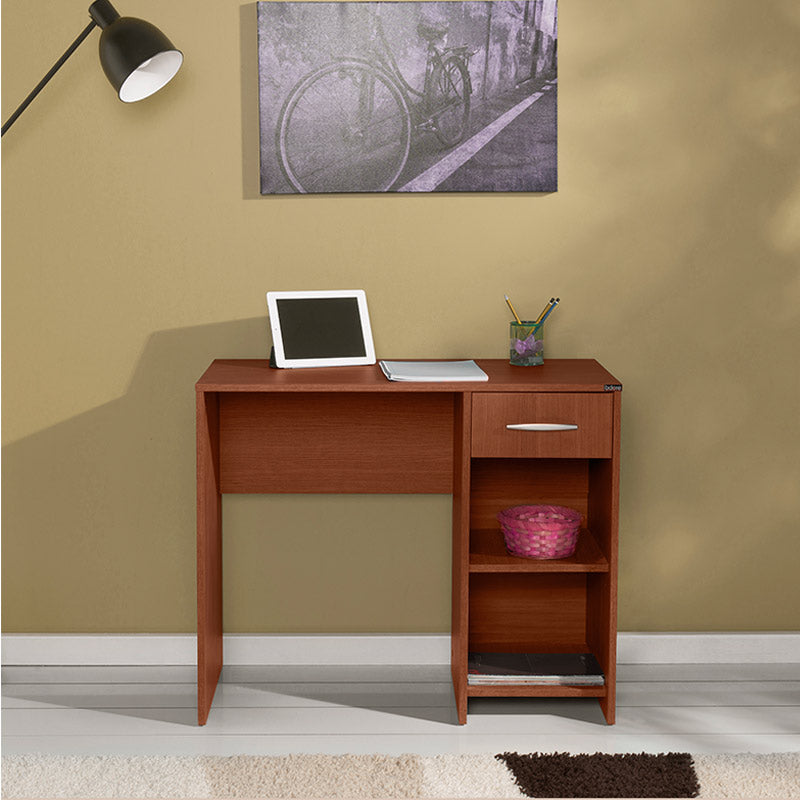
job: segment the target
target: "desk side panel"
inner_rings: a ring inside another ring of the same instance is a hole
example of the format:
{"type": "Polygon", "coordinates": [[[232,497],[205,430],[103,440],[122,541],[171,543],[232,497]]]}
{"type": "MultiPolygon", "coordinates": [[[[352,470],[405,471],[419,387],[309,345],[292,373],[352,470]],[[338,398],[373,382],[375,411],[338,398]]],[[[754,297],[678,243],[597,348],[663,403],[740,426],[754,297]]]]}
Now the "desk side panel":
{"type": "Polygon", "coordinates": [[[468,610],[469,602],[469,534],[471,481],[470,466],[470,442],[472,395],[466,393],[456,397],[456,410],[454,430],[454,455],[452,533],[451,670],[455,701],[459,725],[467,722],[468,610]]]}
{"type": "Polygon", "coordinates": [[[609,563],[609,571],[601,575],[593,575],[589,581],[587,631],[587,640],[592,651],[597,657],[605,673],[607,693],[600,703],[608,724],[614,724],[616,701],[616,652],[617,630],[619,488],[621,413],[621,392],[614,392],[613,434],[613,453],[611,459],[600,459],[591,463],[588,515],[589,521],[598,542],[609,563]]]}
{"type": "Polygon", "coordinates": [[[197,636],[198,658],[198,723],[203,726],[207,719],[222,666],[222,580],[221,497],[219,487],[219,430],[218,397],[215,393],[198,392],[196,414],[197,492],[197,636]]]}
{"type": "Polygon", "coordinates": [[[453,439],[454,395],[450,393],[290,393],[240,392],[220,394],[220,488],[225,493],[451,493],[453,484],[453,439]]]}

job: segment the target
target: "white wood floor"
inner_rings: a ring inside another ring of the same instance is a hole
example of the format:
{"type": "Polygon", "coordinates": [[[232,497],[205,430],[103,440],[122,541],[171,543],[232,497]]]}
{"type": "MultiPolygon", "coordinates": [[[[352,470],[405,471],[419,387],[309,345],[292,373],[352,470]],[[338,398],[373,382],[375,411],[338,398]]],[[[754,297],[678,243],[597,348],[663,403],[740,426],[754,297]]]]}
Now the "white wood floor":
{"type": "Polygon", "coordinates": [[[196,725],[195,670],[189,667],[5,667],[2,674],[2,752],[89,755],[207,755],[317,753],[364,753],[405,754],[532,752],[630,752],[755,753],[800,751],[800,665],[619,665],[617,723],[607,727],[595,699],[471,699],[467,726],[457,726],[448,667],[225,667],[207,726],[196,725]]]}

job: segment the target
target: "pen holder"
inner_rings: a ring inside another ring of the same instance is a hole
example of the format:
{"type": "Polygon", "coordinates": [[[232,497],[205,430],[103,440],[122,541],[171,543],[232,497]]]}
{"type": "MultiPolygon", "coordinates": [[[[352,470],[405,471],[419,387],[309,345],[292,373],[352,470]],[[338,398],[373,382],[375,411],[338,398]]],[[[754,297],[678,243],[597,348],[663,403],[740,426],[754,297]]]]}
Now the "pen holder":
{"type": "Polygon", "coordinates": [[[517,322],[513,320],[510,324],[510,365],[529,366],[540,365],[544,363],[543,325],[528,321],[517,322]]]}

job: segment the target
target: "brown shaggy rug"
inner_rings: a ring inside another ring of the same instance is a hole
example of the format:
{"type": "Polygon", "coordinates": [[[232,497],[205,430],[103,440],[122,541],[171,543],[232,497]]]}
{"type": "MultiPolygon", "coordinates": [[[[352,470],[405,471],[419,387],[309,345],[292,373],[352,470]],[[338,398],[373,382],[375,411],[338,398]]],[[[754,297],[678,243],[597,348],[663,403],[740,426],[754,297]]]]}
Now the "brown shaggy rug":
{"type": "Polygon", "coordinates": [[[800,753],[712,755],[686,753],[590,755],[504,753],[497,755],[359,755],[219,756],[79,756],[16,755],[2,757],[2,796],[6,798],[243,798],[429,798],[622,797],[800,798],[800,753]]]}

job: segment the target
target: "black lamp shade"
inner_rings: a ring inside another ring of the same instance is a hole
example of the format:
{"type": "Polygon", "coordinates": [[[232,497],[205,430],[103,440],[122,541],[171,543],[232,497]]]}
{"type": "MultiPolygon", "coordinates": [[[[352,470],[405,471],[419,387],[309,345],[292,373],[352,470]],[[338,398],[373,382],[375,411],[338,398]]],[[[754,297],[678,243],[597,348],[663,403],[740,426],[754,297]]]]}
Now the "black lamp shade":
{"type": "Polygon", "coordinates": [[[95,28],[99,26],[102,30],[99,47],[99,55],[104,72],[123,102],[134,102],[147,97],[160,89],[174,77],[183,62],[183,55],[158,28],[141,19],[120,17],[110,0],[94,0],[89,9],[90,22],[1,127],[0,136],[4,136],[12,125],[95,28]]]}
{"type": "Polygon", "coordinates": [[[123,102],[134,102],[146,98],[160,89],[174,77],[183,62],[183,55],[157,27],[143,20],[131,17],[119,17],[103,27],[99,44],[99,54],[102,67],[108,79],[123,102]]]}

